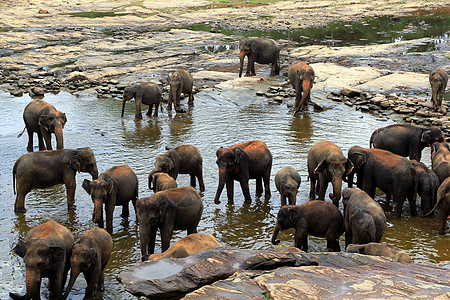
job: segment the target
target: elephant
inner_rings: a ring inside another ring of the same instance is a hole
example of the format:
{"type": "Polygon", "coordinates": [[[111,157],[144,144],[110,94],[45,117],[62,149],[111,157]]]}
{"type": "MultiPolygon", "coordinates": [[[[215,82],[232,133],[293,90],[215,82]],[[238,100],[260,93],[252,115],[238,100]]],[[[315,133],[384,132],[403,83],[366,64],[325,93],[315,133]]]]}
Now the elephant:
{"type": "Polygon", "coordinates": [[[162,172],[157,172],[159,173],[155,173],[150,176],[149,177],[149,189],[152,189],[155,193],[160,191],[178,187],[176,182],[175,179],[166,173],[162,172]]]}
{"type": "Polygon", "coordinates": [[[440,222],[439,225],[439,234],[445,234],[446,224],[448,216],[450,216],[450,178],[446,178],[441,184],[438,189],[437,194],[437,201],[435,205],[432,209],[426,216],[430,214],[438,207],[438,217],[440,222]]]}
{"type": "Polygon", "coordinates": [[[214,249],[216,248],[223,247],[217,240],[214,236],[210,234],[200,233],[192,233],[187,236],[182,238],[172,245],[165,251],[159,254],[153,254],[148,257],[148,260],[154,261],[166,258],[182,258],[187,257],[193,254],[201,251],[214,249]]]}
{"type": "Polygon", "coordinates": [[[234,195],[234,184],[233,180],[239,181],[246,202],[251,202],[251,198],[248,185],[249,179],[256,179],[256,197],[261,197],[263,190],[262,182],[264,181],[264,190],[266,199],[271,198],[270,185],[270,176],[272,164],[272,154],[265,143],[257,140],[253,140],[231,146],[227,148],[220,147],[216,152],[217,160],[216,162],[219,168],[219,181],[217,191],[215,197],[215,204],[220,204],[219,198],[226,182],[228,202],[232,203],[234,195]]]}
{"type": "Polygon", "coordinates": [[[57,149],[64,149],[63,133],[63,129],[67,121],[66,114],[56,110],[54,106],[43,100],[33,100],[25,107],[23,115],[25,126],[24,130],[17,136],[20,137],[26,128],[28,135],[28,141],[27,152],[33,152],[33,134],[37,132],[39,145],[39,150],[52,150],[51,133],[55,134],[57,143],[57,149]],[[43,144],[45,139],[45,145],[43,144]]]}
{"type": "Polygon", "coordinates": [[[135,97],[135,120],[141,120],[142,118],[141,108],[142,104],[150,105],[147,114],[149,116],[151,116],[154,105],[155,107],[155,111],[153,115],[154,117],[158,117],[158,108],[162,100],[162,94],[161,90],[157,84],[151,83],[141,82],[143,83],[137,83],[129,87],[125,87],[123,94],[123,100],[121,117],[125,116],[124,115],[124,110],[126,101],[130,100],[135,97]]]}
{"type": "Polygon", "coordinates": [[[437,175],[441,184],[446,178],[450,177],[450,146],[445,142],[437,143],[437,142],[431,145],[431,153],[432,169],[437,175]]]}
{"type": "Polygon", "coordinates": [[[387,200],[392,194],[395,205],[394,212],[394,216],[401,217],[403,202],[408,199],[410,206],[410,212],[411,216],[417,216],[417,211],[416,202],[418,182],[417,174],[413,165],[408,159],[385,150],[379,149],[368,149],[357,146],[352,146],[348,152],[348,157],[353,163],[355,167],[353,172],[348,176],[349,187],[352,186],[354,173],[358,176],[358,187],[366,192],[373,199],[375,195],[375,191],[377,187],[387,194],[387,200]]]}
{"type": "Polygon", "coordinates": [[[67,298],[78,276],[82,271],[87,282],[84,299],[91,299],[97,290],[104,291],[104,270],[111,256],[113,248],[113,241],[110,234],[102,228],[94,227],[84,232],[81,236],[79,242],[74,245],[70,259],[71,268],[70,279],[63,297],[64,300],[67,298]]]}
{"type": "Polygon", "coordinates": [[[334,205],[339,206],[339,201],[341,197],[342,181],[343,177],[348,175],[353,169],[353,165],[351,161],[344,156],[340,148],[336,145],[328,141],[320,140],[313,145],[309,150],[307,154],[307,164],[309,176],[311,182],[309,199],[314,201],[316,192],[318,195],[318,200],[324,200],[328,184],[328,182],[331,182],[333,187],[333,193],[329,194],[330,199],[332,200],[334,205]],[[315,185],[318,180],[318,186],[315,185]]]}
{"type": "Polygon", "coordinates": [[[200,195],[193,187],[180,187],[158,192],[149,197],[141,198],[137,201],[137,214],[139,222],[139,232],[142,261],[147,260],[149,255],[154,253],[156,234],[159,228],[161,235],[161,244],[162,252],[164,252],[169,248],[173,230],[187,230],[187,234],[197,233],[197,227],[202,215],[203,209],[203,203],[200,195]]]}
{"type": "Polygon", "coordinates": [[[280,58],[280,47],[274,40],[265,38],[245,38],[240,40],[239,48],[240,50],[240,66],[239,77],[242,77],[243,65],[245,56],[249,57],[246,71],[245,76],[252,76],[256,75],[254,66],[255,62],[262,64],[271,64],[271,76],[279,75],[280,71],[279,56],[280,58]]]}
{"type": "Polygon", "coordinates": [[[294,168],[290,167],[284,167],[276,173],[275,178],[275,184],[277,189],[280,193],[281,197],[281,204],[282,206],[286,205],[286,197],[289,201],[289,205],[296,205],[296,198],[301,181],[301,178],[298,172],[294,168]]]}
{"type": "Polygon", "coordinates": [[[195,178],[196,176],[199,182],[200,192],[204,192],[205,188],[204,184],[202,167],[203,159],[201,154],[198,148],[192,145],[185,144],[168,150],[165,154],[157,156],[155,160],[155,168],[148,174],[151,179],[154,173],[163,172],[168,174],[176,180],[179,174],[190,174],[190,185],[195,188],[196,182],[195,178]]]}
{"type": "Polygon", "coordinates": [[[409,124],[395,124],[384,127],[378,129],[373,132],[370,139],[370,147],[387,150],[398,155],[406,157],[409,156],[410,159],[420,161],[422,150],[426,147],[430,147],[435,142],[440,142],[445,141],[443,132],[437,126],[425,127],[409,124]]]}
{"type": "Polygon", "coordinates": [[[40,291],[41,279],[45,277],[49,279],[50,299],[61,299],[63,288],[65,284],[70,266],[69,258],[71,257],[74,240],[73,234],[64,226],[51,220],[34,227],[27,233],[24,241],[15,246],[13,250],[16,254],[23,258],[26,268],[26,293],[23,297],[13,293],[9,293],[12,299],[40,299],[40,291]]]}
{"type": "Polygon", "coordinates": [[[172,102],[176,112],[182,112],[180,105],[180,98],[182,92],[189,95],[188,105],[193,105],[194,101],[193,90],[193,78],[191,74],[186,70],[178,70],[168,77],[168,82],[170,86],[169,99],[167,110],[170,111],[172,110],[172,102]]]}
{"type": "Polygon", "coordinates": [[[429,76],[429,80],[432,90],[432,96],[431,101],[434,109],[437,110],[441,108],[443,98],[448,81],[448,75],[443,69],[439,68],[437,68],[431,72],[429,76]]]}
{"type": "Polygon", "coordinates": [[[418,185],[417,192],[421,199],[421,208],[423,212],[423,215],[427,214],[435,204],[436,202],[437,191],[439,187],[440,183],[439,178],[434,171],[430,169],[424,164],[411,159],[411,162],[415,168],[418,179],[418,185]]]}
{"type": "Polygon", "coordinates": [[[68,208],[73,208],[75,197],[76,184],[75,177],[77,172],[87,172],[91,174],[93,179],[98,179],[98,171],[95,157],[91,148],[86,148],[51,150],[27,153],[19,158],[15,163],[13,169],[13,189],[16,194],[15,187],[17,180],[17,194],[15,202],[15,212],[26,212],[25,205],[25,196],[33,189],[50,187],[59,184],[64,183],[66,188],[68,208]]]}
{"type": "Polygon", "coordinates": [[[384,233],[386,225],[386,217],[384,212],[380,205],[375,201],[365,192],[357,188],[345,188],[342,194],[343,198],[344,212],[345,242],[346,247],[350,244],[364,244],[372,242],[380,242],[384,233]]]}
{"type": "Polygon", "coordinates": [[[346,247],[346,252],[351,253],[358,253],[368,255],[381,256],[391,257],[394,261],[402,263],[410,263],[412,262],[408,252],[407,252],[389,244],[372,242],[365,244],[351,244],[346,247]]]}
{"type": "Polygon", "coordinates": [[[103,228],[103,204],[105,205],[106,219],[106,230],[110,233],[112,233],[114,206],[122,206],[122,212],[121,216],[126,219],[129,215],[129,202],[131,201],[136,213],[136,202],[138,198],[138,178],[131,168],[127,165],[122,165],[118,166],[115,166],[101,173],[98,179],[91,181],[84,179],[82,186],[87,193],[91,196],[94,206],[92,221],[98,224],[100,228],[103,228]]]}
{"type": "Polygon", "coordinates": [[[310,66],[304,62],[298,62],[290,67],[288,73],[288,78],[296,92],[296,96],[295,101],[293,115],[295,115],[300,109],[307,110],[308,108],[308,101],[310,101],[311,89],[312,89],[315,76],[314,70],[310,66]]]}
{"type": "Polygon", "coordinates": [[[290,205],[282,206],[279,211],[277,217],[277,222],[275,226],[272,238],[272,244],[277,245],[281,241],[276,239],[279,232],[286,229],[295,228],[295,234],[294,239],[295,243],[295,247],[307,252],[308,248],[308,234],[318,237],[325,237],[327,241],[327,247],[336,252],[340,252],[339,238],[344,231],[344,225],[343,216],[336,206],[329,202],[314,200],[303,204],[297,205],[290,205]]]}

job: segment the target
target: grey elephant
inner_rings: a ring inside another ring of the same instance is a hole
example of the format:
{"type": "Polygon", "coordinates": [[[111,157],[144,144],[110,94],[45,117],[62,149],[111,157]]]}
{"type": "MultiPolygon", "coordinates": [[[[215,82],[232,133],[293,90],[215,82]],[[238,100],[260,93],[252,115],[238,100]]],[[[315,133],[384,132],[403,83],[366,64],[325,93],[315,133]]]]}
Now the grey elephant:
{"type": "Polygon", "coordinates": [[[280,69],[279,59],[280,53],[280,47],[274,40],[265,38],[245,38],[240,40],[239,48],[240,50],[240,64],[239,77],[243,76],[242,75],[244,59],[247,55],[248,59],[248,62],[246,71],[245,76],[252,76],[256,75],[254,63],[256,62],[262,64],[271,64],[271,76],[279,75],[280,69]]]}
{"type": "Polygon", "coordinates": [[[189,97],[188,104],[192,105],[194,101],[193,90],[193,78],[191,74],[186,70],[180,70],[175,72],[168,78],[168,82],[170,86],[169,99],[167,110],[170,111],[172,110],[172,102],[176,112],[184,112],[181,110],[180,101],[181,93],[188,94],[189,97]]]}
{"type": "Polygon", "coordinates": [[[435,205],[432,209],[427,215],[431,214],[436,208],[438,209],[439,227],[439,234],[445,234],[445,230],[447,221],[447,219],[450,215],[450,177],[442,182],[438,189],[437,194],[437,201],[435,205]]]}
{"type": "Polygon", "coordinates": [[[97,227],[95,227],[83,233],[79,241],[74,245],[70,259],[71,270],[69,282],[63,297],[64,300],[67,298],[78,276],[82,271],[87,282],[87,287],[85,291],[85,295],[83,299],[91,299],[95,294],[96,290],[104,291],[104,270],[111,256],[113,248],[113,241],[109,233],[102,229],[97,227]]]}
{"type": "Polygon", "coordinates": [[[13,249],[16,254],[23,258],[26,268],[26,295],[22,296],[12,293],[9,294],[12,299],[40,299],[40,291],[41,279],[45,277],[49,279],[50,299],[61,299],[63,288],[65,284],[70,266],[70,259],[74,242],[74,238],[71,232],[65,227],[53,221],[48,221],[32,228],[27,234],[23,243],[20,243],[13,249]]]}
{"type": "Polygon", "coordinates": [[[147,112],[147,116],[151,116],[154,105],[155,109],[153,117],[158,117],[158,108],[162,100],[162,94],[160,89],[158,85],[153,83],[148,83],[144,82],[142,83],[137,83],[131,86],[124,89],[123,96],[123,100],[121,117],[125,116],[124,115],[124,110],[126,101],[130,100],[135,97],[135,120],[141,120],[142,118],[141,108],[142,104],[150,105],[147,112]]]}
{"type": "Polygon", "coordinates": [[[17,194],[15,202],[15,212],[26,212],[25,205],[25,196],[33,189],[50,187],[59,184],[65,184],[67,197],[68,208],[72,208],[74,204],[75,198],[76,183],[75,178],[77,172],[87,172],[91,174],[93,179],[98,179],[98,171],[95,157],[91,148],[86,148],[51,150],[27,153],[19,158],[15,163],[13,169],[13,188],[17,190],[17,194]]]}
{"type": "Polygon", "coordinates": [[[113,216],[114,210],[116,206],[122,206],[122,212],[121,216],[126,219],[129,215],[129,202],[131,201],[136,213],[136,202],[138,198],[138,178],[131,168],[127,165],[122,165],[120,166],[115,166],[101,173],[98,179],[91,181],[84,179],[82,186],[91,197],[94,204],[93,218],[93,222],[98,223],[100,228],[103,228],[103,204],[105,205],[106,219],[106,230],[112,234],[113,216]]]}
{"type": "Polygon", "coordinates": [[[417,192],[421,199],[421,208],[425,216],[428,213],[436,203],[437,191],[440,185],[440,180],[436,173],[421,162],[418,162],[412,159],[411,162],[415,168],[418,179],[418,183],[417,192]]]}
{"type": "Polygon", "coordinates": [[[164,155],[158,155],[155,160],[155,168],[148,174],[151,179],[154,173],[163,172],[168,174],[176,180],[179,174],[190,174],[190,185],[195,188],[196,184],[196,177],[199,182],[200,191],[202,192],[205,190],[202,167],[203,159],[199,150],[196,146],[185,144],[187,145],[181,145],[169,150],[164,155]]]}
{"type": "MultiPolygon", "coordinates": [[[[63,133],[63,129],[67,121],[66,114],[56,110],[54,106],[43,100],[33,100],[24,109],[23,117],[28,136],[28,141],[27,152],[33,152],[33,134],[37,132],[39,145],[39,150],[52,150],[51,137],[52,132],[56,137],[57,149],[64,149],[63,133]],[[43,144],[45,139],[45,145],[43,144]]],[[[18,136],[22,135],[24,131],[18,136]]]]}
{"type": "Polygon", "coordinates": [[[432,90],[432,96],[431,101],[434,109],[437,110],[441,108],[443,98],[448,81],[448,75],[443,69],[439,68],[437,68],[431,72],[429,76],[429,80],[432,90]]]}
{"type": "Polygon", "coordinates": [[[429,127],[425,127],[409,124],[396,124],[383,127],[378,129],[373,132],[370,139],[370,148],[374,147],[375,148],[386,150],[399,155],[420,161],[422,150],[426,147],[430,147],[435,142],[441,142],[445,141],[444,135],[440,128],[435,126],[429,127]]]}
{"type": "Polygon", "coordinates": [[[441,184],[446,178],[450,177],[450,146],[445,142],[437,143],[437,142],[431,145],[431,153],[432,169],[437,175],[441,184]]]}
{"type": "Polygon", "coordinates": [[[288,78],[296,92],[296,96],[295,101],[293,115],[295,115],[300,109],[307,110],[308,108],[308,102],[310,101],[311,91],[315,77],[314,69],[304,62],[298,62],[290,67],[288,73],[288,78]]]}
{"type": "Polygon", "coordinates": [[[149,189],[153,190],[155,193],[160,191],[178,187],[176,182],[175,179],[168,174],[163,172],[159,172],[157,173],[153,173],[153,174],[149,176],[149,189]]]}
{"type": "Polygon", "coordinates": [[[383,210],[380,205],[365,192],[357,188],[345,188],[342,193],[343,199],[344,211],[345,243],[346,247],[350,244],[364,244],[372,242],[380,242],[384,233],[386,225],[386,217],[383,210]]]}
{"type": "Polygon", "coordinates": [[[289,205],[296,205],[296,198],[298,191],[298,189],[301,183],[301,178],[298,172],[293,168],[288,166],[283,168],[276,173],[275,178],[275,184],[277,189],[280,193],[281,197],[281,204],[282,206],[286,205],[286,197],[289,201],[289,205]]]}
{"type": "Polygon", "coordinates": [[[325,237],[327,241],[327,247],[337,252],[340,252],[339,238],[344,231],[344,224],[342,215],[336,206],[329,202],[315,200],[299,205],[290,205],[282,206],[279,211],[277,217],[277,222],[275,226],[272,238],[272,244],[277,245],[281,241],[276,239],[279,232],[286,229],[295,228],[294,242],[295,240],[295,247],[307,252],[308,248],[308,234],[318,237],[325,237]]]}
{"type": "Polygon", "coordinates": [[[142,261],[147,260],[149,255],[154,253],[155,243],[158,228],[161,234],[161,244],[162,252],[166,251],[169,247],[171,238],[173,234],[173,230],[187,230],[187,234],[197,233],[197,226],[200,221],[203,210],[203,203],[200,195],[193,187],[181,187],[172,189],[161,191],[149,197],[141,198],[137,201],[137,212],[139,223],[139,233],[142,261]]]}
{"type": "Polygon", "coordinates": [[[402,263],[410,263],[412,262],[408,252],[407,252],[389,244],[372,242],[365,244],[351,244],[346,247],[346,252],[351,253],[358,253],[368,255],[381,256],[391,257],[394,261],[402,263]]]}
{"type": "Polygon", "coordinates": [[[328,182],[331,182],[333,187],[333,192],[328,196],[338,208],[341,197],[342,182],[343,178],[353,170],[353,163],[344,156],[340,148],[336,145],[328,141],[321,140],[314,144],[309,150],[307,156],[307,164],[309,176],[311,183],[310,192],[309,196],[310,200],[314,200],[316,192],[318,193],[318,200],[324,200],[328,184],[328,182]],[[316,186],[316,181],[318,185],[316,186]]]}

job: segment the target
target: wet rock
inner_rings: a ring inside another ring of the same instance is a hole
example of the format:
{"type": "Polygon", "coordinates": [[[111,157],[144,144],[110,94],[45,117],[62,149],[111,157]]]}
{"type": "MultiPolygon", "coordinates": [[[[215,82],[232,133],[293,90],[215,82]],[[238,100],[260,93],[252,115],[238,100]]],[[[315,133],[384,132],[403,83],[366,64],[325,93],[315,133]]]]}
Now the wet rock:
{"type": "Polygon", "coordinates": [[[45,94],[45,90],[39,87],[33,87],[31,91],[34,95],[41,96],[45,94]]]}
{"type": "Polygon", "coordinates": [[[89,81],[89,79],[83,72],[77,71],[72,71],[68,76],[66,80],[66,82],[70,82],[69,83],[77,81],[89,81]]]}
{"type": "Polygon", "coordinates": [[[10,94],[17,97],[22,97],[23,95],[23,90],[21,89],[12,89],[11,91],[10,89],[10,94]]]}
{"type": "Polygon", "coordinates": [[[324,111],[324,108],[322,104],[316,102],[312,102],[313,106],[314,109],[322,111],[323,109],[324,111]]]}
{"type": "Polygon", "coordinates": [[[361,91],[352,88],[346,87],[345,88],[341,90],[340,94],[350,98],[359,97],[361,96],[361,91]]]}

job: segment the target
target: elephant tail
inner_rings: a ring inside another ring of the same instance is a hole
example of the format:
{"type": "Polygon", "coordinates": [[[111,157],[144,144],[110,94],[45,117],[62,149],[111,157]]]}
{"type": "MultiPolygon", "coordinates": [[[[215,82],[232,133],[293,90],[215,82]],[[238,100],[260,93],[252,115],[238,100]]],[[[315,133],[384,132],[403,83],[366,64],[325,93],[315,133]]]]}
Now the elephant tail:
{"type": "Polygon", "coordinates": [[[373,145],[374,133],[373,133],[370,138],[369,147],[370,148],[372,148],[373,145]]]}
{"type": "Polygon", "coordinates": [[[17,163],[15,163],[13,169],[13,187],[14,195],[16,195],[16,190],[15,186],[16,176],[17,167],[17,163]]]}
{"type": "Polygon", "coordinates": [[[436,196],[437,200],[435,205],[429,212],[424,215],[424,217],[425,217],[429,215],[434,212],[434,211],[438,206],[442,198],[443,197],[439,198],[436,196]]]}
{"type": "Polygon", "coordinates": [[[22,132],[18,134],[18,136],[16,137],[20,138],[23,134],[26,128],[26,126],[25,126],[22,132]]]}

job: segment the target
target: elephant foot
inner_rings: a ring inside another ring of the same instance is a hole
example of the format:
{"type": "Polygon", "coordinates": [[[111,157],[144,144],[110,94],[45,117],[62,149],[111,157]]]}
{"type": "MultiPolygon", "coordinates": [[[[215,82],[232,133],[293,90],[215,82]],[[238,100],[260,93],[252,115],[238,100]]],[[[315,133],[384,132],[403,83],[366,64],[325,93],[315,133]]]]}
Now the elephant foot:
{"type": "Polygon", "coordinates": [[[218,200],[215,200],[214,203],[216,204],[220,204],[222,202],[218,200]]]}
{"type": "Polygon", "coordinates": [[[16,208],[15,211],[17,213],[25,213],[27,211],[25,207],[18,207],[20,208],[16,208]]]}
{"type": "Polygon", "coordinates": [[[15,293],[10,292],[9,295],[12,299],[16,300],[17,298],[17,300],[20,299],[25,299],[25,296],[21,296],[15,293]]]}
{"type": "Polygon", "coordinates": [[[252,199],[245,199],[244,202],[247,203],[251,203],[252,201],[252,199]]]}
{"type": "Polygon", "coordinates": [[[176,112],[179,113],[186,113],[186,111],[180,108],[181,109],[176,109],[176,112]]]}
{"type": "Polygon", "coordinates": [[[260,198],[262,196],[262,192],[256,192],[255,195],[255,197],[260,198]]]}

